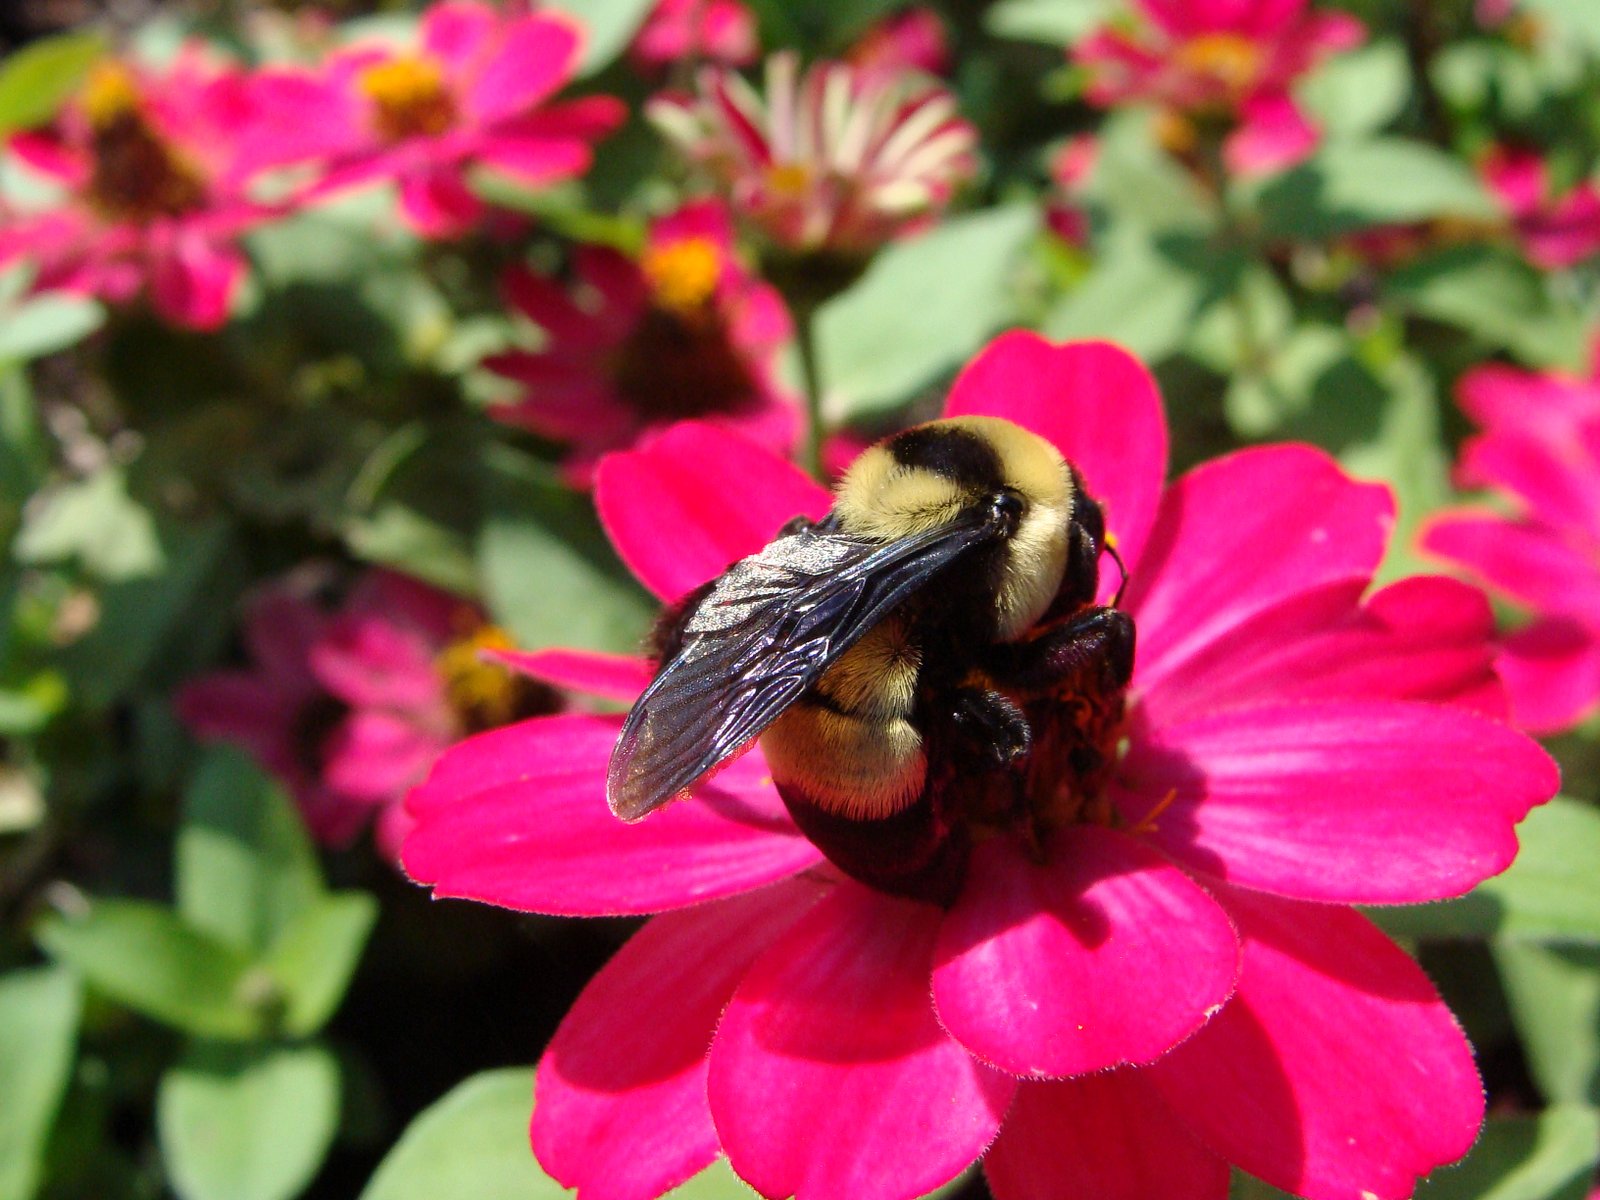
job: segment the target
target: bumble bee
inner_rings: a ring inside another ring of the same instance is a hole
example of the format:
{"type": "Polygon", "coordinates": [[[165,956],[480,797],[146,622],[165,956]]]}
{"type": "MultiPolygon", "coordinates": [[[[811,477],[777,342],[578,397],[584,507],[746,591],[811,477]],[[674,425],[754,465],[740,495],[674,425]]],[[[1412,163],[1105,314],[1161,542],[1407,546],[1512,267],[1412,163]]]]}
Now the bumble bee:
{"type": "Polygon", "coordinates": [[[1103,514],[1075,470],[1048,441],[1000,418],[970,416],[933,421],[896,434],[863,453],[845,475],[823,520],[792,520],[770,544],[689,595],[657,625],[657,672],[626,718],[608,767],[607,800],[616,816],[635,821],[681,794],[758,737],[778,791],[802,831],[844,872],[884,891],[939,901],[951,898],[972,835],[985,828],[1050,820],[1055,775],[1083,778],[1104,766],[1106,739],[1085,732],[1118,721],[1134,655],[1134,623],[1115,606],[1094,607],[1105,535],[1103,514]]]}

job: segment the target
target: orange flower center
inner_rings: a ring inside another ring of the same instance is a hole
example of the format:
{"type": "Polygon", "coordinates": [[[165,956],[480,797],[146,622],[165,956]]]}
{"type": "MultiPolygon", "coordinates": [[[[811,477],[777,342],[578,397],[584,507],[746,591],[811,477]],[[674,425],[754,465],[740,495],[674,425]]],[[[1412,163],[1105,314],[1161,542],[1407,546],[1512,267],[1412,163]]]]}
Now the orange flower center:
{"type": "Polygon", "coordinates": [[[715,243],[704,237],[686,237],[646,250],[642,257],[641,268],[650,286],[654,303],[661,309],[685,318],[693,318],[704,311],[713,298],[722,273],[722,255],[715,243]]]}
{"type": "Polygon", "coordinates": [[[768,168],[766,174],[766,182],[771,191],[782,198],[791,200],[803,197],[811,186],[812,180],[811,170],[804,164],[795,162],[777,163],[768,168]]]}
{"type": "Polygon", "coordinates": [[[90,203],[108,219],[147,222],[162,216],[177,216],[200,207],[205,197],[200,171],[154,128],[142,110],[136,82],[123,67],[108,63],[95,68],[84,87],[80,99],[91,130],[90,146],[92,161],[88,191],[90,203]]]}
{"type": "Polygon", "coordinates": [[[1231,33],[1211,33],[1192,38],[1178,47],[1175,57],[1181,67],[1216,84],[1223,91],[1233,97],[1243,96],[1257,82],[1264,66],[1264,55],[1258,43],[1242,35],[1231,33]]]}
{"type": "Polygon", "coordinates": [[[368,68],[359,75],[358,85],[374,104],[374,123],[381,136],[391,142],[417,136],[436,136],[450,128],[458,118],[454,99],[445,85],[442,72],[437,62],[418,56],[400,56],[368,68]]]}

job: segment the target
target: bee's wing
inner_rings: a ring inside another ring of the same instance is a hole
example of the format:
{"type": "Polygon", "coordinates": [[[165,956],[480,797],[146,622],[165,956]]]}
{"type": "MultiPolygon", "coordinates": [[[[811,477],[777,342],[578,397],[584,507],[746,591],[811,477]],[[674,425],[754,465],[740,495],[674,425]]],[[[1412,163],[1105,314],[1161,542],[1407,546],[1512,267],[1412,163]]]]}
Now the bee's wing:
{"type": "Polygon", "coordinates": [[[762,732],[819,679],[828,666],[883,617],[967,549],[994,536],[991,524],[979,513],[954,523],[892,542],[861,540],[822,524],[784,537],[727,570],[690,616],[679,651],[665,663],[629,713],[608,766],[607,793],[610,809],[625,820],[636,820],[675,797],[762,732]]]}

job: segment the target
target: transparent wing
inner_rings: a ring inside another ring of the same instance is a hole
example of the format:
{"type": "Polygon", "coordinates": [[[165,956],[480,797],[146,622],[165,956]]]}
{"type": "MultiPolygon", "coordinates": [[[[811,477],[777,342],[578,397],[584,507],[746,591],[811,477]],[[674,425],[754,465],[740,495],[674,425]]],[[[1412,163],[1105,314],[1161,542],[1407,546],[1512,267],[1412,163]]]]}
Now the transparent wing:
{"type": "Polygon", "coordinates": [[[781,538],[730,568],[690,615],[679,650],[666,662],[630,711],[610,761],[607,786],[609,807],[624,820],[636,820],[678,795],[757,736],[819,680],[824,671],[873,626],[968,549],[995,536],[991,522],[980,512],[953,524],[893,542],[869,541],[820,524],[781,538]]]}

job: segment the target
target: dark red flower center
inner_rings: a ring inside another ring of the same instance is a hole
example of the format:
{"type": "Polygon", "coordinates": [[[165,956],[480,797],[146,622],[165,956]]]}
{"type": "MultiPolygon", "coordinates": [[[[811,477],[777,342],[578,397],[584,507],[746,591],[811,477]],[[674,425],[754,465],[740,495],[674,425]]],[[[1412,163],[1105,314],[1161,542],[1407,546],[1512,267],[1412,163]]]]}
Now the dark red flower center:
{"type": "Polygon", "coordinates": [[[647,250],[639,266],[650,288],[650,300],[637,324],[618,351],[613,366],[613,383],[621,399],[636,411],[660,419],[686,419],[748,407],[756,395],[757,384],[748,361],[734,343],[727,316],[716,299],[723,268],[723,252],[706,239],[690,237],[647,250]]]}
{"type": "Polygon", "coordinates": [[[153,127],[141,108],[135,84],[121,68],[106,65],[95,72],[85,90],[84,105],[90,122],[92,167],[87,195],[95,208],[110,219],[146,222],[162,217],[174,217],[200,208],[206,195],[199,171],[153,127]]]}

